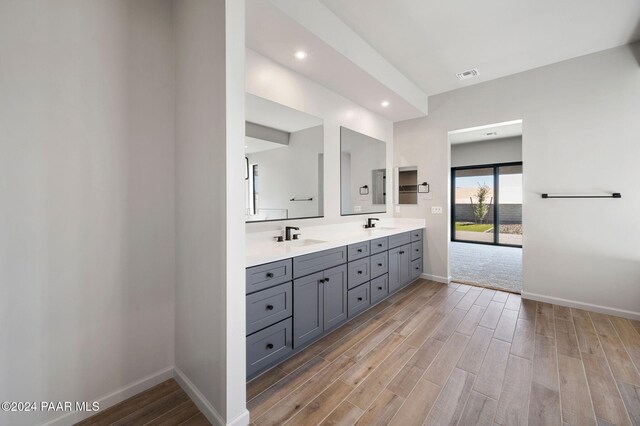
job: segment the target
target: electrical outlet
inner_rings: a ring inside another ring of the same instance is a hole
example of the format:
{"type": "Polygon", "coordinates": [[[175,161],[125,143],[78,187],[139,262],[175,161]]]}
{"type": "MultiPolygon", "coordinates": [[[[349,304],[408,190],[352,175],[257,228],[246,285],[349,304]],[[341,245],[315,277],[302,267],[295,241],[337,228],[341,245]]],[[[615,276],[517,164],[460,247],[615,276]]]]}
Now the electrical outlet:
{"type": "Polygon", "coordinates": [[[355,214],[356,213],[362,212],[362,206],[358,205],[355,205],[353,209],[355,214]]]}
{"type": "Polygon", "coordinates": [[[433,206],[435,207],[431,207],[431,213],[434,214],[443,214],[443,208],[440,206],[433,206]]]}

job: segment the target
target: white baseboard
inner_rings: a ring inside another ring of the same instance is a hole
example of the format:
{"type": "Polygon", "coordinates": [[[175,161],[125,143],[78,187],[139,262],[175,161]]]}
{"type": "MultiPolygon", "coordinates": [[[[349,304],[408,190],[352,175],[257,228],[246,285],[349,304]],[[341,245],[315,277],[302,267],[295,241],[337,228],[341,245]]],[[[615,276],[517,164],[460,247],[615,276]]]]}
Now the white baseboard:
{"type": "Polygon", "coordinates": [[[211,423],[216,426],[245,426],[249,424],[250,413],[246,409],[242,414],[228,423],[225,422],[223,418],[211,404],[207,400],[198,389],[190,380],[179,368],[175,367],[174,372],[174,377],[177,382],[183,389],[209,421],[211,423]]]}
{"type": "Polygon", "coordinates": [[[548,296],[522,291],[522,297],[527,299],[569,307],[587,310],[599,313],[622,317],[635,320],[640,320],[640,312],[637,312],[612,308],[600,305],[593,304],[560,298],[548,296]]]}
{"type": "Polygon", "coordinates": [[[445,277],[422,273],[421,278],[434,281],[443,283],[448,284],[451,282],[451,277],[445,277]]]}
{"type": "MultiPolygon", "coordinates": [[[[174,376],[174,367],[169,367],[165,369],[141,379],[103,397],[97,399],[101,411],[123,401],[128,398],[146,390],[171,378],[174,376]]],[[[93,415],[97,414],[97,412],[83,412],[76,411],[67,413],[48,422],[41,426],[67,426],[81,421],[93,415]]]]}

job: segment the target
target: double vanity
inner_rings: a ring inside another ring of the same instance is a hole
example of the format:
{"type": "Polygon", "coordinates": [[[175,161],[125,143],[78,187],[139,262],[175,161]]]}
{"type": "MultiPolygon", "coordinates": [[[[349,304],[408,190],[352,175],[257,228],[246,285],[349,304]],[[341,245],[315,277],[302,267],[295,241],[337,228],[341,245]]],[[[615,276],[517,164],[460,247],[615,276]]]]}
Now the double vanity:
{"type": "Polygon", "coordinates": [[[247,242],[246,296],[247,378],[252,378],[298,352],[347,321],[373,306],[420,277],[423,270],[422,254],[424,220],[391,219],[376,228],[364,229],[359,223],[319,227],[309,230],[310,238],[280,242],[263,242],[258,238],[247,242]]]}

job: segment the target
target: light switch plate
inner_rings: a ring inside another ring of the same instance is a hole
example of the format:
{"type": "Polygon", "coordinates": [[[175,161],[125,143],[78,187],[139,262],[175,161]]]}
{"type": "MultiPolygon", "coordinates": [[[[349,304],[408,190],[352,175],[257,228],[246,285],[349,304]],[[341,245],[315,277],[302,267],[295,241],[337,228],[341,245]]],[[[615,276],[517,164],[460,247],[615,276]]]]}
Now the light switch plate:
{"type": "Polygon", "coordinates": [[[443,208],[440,206],[434,206],[432,207],[431,208],[431,213],[434,214],[443,214],[443,208]]]}

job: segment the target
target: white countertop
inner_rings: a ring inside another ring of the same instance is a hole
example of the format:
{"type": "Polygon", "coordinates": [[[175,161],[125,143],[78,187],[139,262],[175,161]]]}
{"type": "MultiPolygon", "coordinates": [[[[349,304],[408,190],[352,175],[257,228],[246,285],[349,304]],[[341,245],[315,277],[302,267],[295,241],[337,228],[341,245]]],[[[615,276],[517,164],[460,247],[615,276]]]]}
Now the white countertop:
{"type": "Polygon", "coordinates": [[[425,219],[389,218],[385,218],[376,223],[376,227],[372,229],[364,229],[365,216],[361,220],[354,222],[326,225],[305,227],[291,222],[291,226],[299,226],[300,230],[294,232],[302,234],[299,241],[285,242],[275,242],[274,237],[282,234],[274,231],[254,233],[248,233],[246,237],[246,267],[254,266],[338,247],[424,228],[425,224],[425,219]]]}

